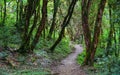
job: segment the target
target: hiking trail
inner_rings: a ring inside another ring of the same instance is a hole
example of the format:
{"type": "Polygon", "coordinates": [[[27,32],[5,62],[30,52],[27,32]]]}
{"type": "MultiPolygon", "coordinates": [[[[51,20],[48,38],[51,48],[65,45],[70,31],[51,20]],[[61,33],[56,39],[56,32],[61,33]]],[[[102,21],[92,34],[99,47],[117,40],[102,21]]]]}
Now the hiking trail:
{"type": "Polygon", "coordinates": [[[74,45],[75,50],[74,51],[74,52],[69,55],[64,59],[61,61],[61,64],[59,64],[56,66],[52,68],[52,74],[55,75],[85,75],[85,73],[81,68],[79,64],[77,64],[76,59],[79,54],[82,53],[83,50],[81,45],[74,45]]]}

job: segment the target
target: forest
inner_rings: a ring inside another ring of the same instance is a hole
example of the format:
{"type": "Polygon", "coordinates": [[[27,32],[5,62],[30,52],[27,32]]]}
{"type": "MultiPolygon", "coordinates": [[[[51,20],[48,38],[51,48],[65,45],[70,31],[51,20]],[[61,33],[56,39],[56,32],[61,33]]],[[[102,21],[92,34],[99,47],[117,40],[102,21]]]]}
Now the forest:
{"type": "Polygon", "coordinates": [[[0,75],[120,75],[120,19],[120,0],[0,0],[0,75]]]}

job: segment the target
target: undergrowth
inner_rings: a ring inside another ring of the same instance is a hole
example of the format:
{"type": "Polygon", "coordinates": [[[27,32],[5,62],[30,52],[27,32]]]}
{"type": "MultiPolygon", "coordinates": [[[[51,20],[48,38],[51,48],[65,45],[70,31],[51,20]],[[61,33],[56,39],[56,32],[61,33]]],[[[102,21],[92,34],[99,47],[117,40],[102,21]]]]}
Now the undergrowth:
{"type": "Polygon", "coordinates": [[[51,54],[51,58],[54,60],[58,60],[59,59],[60,60],[65,57],[70,53],[72,52],[71,48],[69,46],[69,40],[65,38],[64,38],[56,48],[54,52],[54,53],[51,54]]]}
{"type": "Polygon", "coordinates": [[[5,70],[1,69],[0,70],[0,75],[49,75],[49,73],[45,71],[40,68],[38,69],[39,68],[35,69],[30,69],[32,70],[28,69],[19,70],[21,69],[16,70],[18,69],[13,69],[12,72],[9,72],[5,70]]]}
{"type": "MultiPolygon", "coordinates": [[[[117,58],[114,53],[114,52],[107,56],[105,54],[105,49],[103,48],[98,47],[95,57],[94,62],[94,67],[93,68],[89,67],[87,68],[91,68],[86,70],[88,71],[86,71],[88,75],[120,75],[120,54],[117,58]]],[[[77,63],[81,65],[81,63],[82,65],[85,57],[85,50],[80,54],[78,55],[77,59],[77,63]]],[[[114,49],[111,50],[116,51],[114,49]]]]}
{"type": "Polygon", "coordinates": [[[48,66],[50,65],[52,61],[59,60],[65,57],[70,53],[72,52],[71,47],[70,49],[69,42],[70,40],[67,38],[63,38],[62,40],[55,49],[54,53],[47,53],[48,48],[50,48],[53,44],[55,40],[48,40],[50,41],[45,40],[42,38],[41,38],[39,43],[38,43],[36,48],[35,48],[34,52],[35,56],[33,55],[34,56],[30,56],[32,55],[30,54],[27,55],[32,57],[29,57],[26,59],[27,58],[22,56],[20,57],[19,55],[19,60],[25,60],[25,61],[21,66],[17,68],[5,68],[7,69],[3,68],[0,68],[1,69],[0,71],[0,75],[48,75],[46,74],[50,75],[50,71],[48,66]],[[25,69],[25,66],[24,68],[22,67],[24,69],[19,68],[22,66],[27,65],[28,62],[29,65],[28,66],[32,67],[30,68],[25,69]],[[39,63],[37,68],[33,65],[30,66],[30,64],[37,64],[35,63],[39,63]],[[38,57],[40,58],[36,58],[36,56],[38,57]]]}
{"type": "Polygon", "coordinates": [[[105,54],[105,49],[102,49],[98,48],[97,53],[95,57],[96,61],[94,65],[94,67],[99,71],[95,74],[97,75],[101,75],[99,74],[106,75],[119,75],[120,73],[120,54],[117,58],[114,54],[114,53],[107,56],[105,54]],[[104,51],[103,52],[103,50],[104,50],[104,51]]]}
{"type": "Polygon", "coordinates": [[[86,54],[86,51],[84,49],[82,53],[78,55],[77,59],[77,63],[81,65],[82,65],[86,54]]]}

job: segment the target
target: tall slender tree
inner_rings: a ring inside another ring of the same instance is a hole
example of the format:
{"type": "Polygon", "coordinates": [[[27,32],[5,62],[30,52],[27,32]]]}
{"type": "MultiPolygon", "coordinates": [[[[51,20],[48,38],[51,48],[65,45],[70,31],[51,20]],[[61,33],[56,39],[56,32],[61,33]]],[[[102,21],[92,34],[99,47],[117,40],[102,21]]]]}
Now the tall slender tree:
{"type": "Polygon", "coordinates": [[[7,13],[6,15],[6,0],[4,0],[4,5],[3,10],[4,8],[3,13],[3,17],[2,14],[2,6],[1,9],[1,13],[2,23],[1,21],[0,26],[4,26],[5,25],[6,17],[7,13]]]}
{"type": "Polygon", "coordinates": [[[32,33],[36,26],[38,17],[37,18],[38,14],[37,9],[39,5],[40,0],[34,0],[32,1],[28,0],[27,2],[29,3],[25,6],[24,11],[24,13],[19,15],[23,17],[20,17],[20,23],[21,21],[24,26],[23,29],[24,27],[24,33],[23,34],[21,48],[20,46],[19,52],[23,53],[26,52],[30,52],[30,40],[32,33]],[[30,20],[33,15],[34,15],[34,19],[32,27],[30,29],[30,20]],[[22,19],[24,20],[21,20],[22,19]]]}
{"type": "Polygon", "coordinates": [[[73,11],[76,4],[77,0],[72,0],[72,1],[69,7],[67,15],[65,17],[63,22],[61,26],[61,30],[58,38],[52,46],[53,47],[50,47],[51,52],[53,52],[55,48],[60,42],[62,39],[64,35],[65,28],[66,28],[72,16],[73,11]]]}
{"type": "Polygon", "coordinates": [[[30,50],[32,50],[32,52],[38,42],[41,34],[45,27],[47,16],[46,17],[47,13],[47,6],[48,0],[43,0],[42,13],[42,18],[40,22],[40,24],[38,28],[35,36],[33,41],[30,46],[30,50]]]}
{"type": "Polygon", "coordinates": [[[53,1],[54,5],[54,10],[52,23],[49,31],[48,38],[51,38],[52,35],[55,27],[56,16],[57,14],[59,4],[59,0],[55,0],[53,1]]]}
{"type": "Polygon", "coordinates": [[[99,6],[98,7],[98,11],[95,23],[94,31],[93,38],[91,38],[91,33],[88,25],[89,25],[88,21],[89,17],[88,19],[89,14],[89,10],[91,9],[89,9],[91,4],[91,0],[86,1],[88,0],[82,0],[82,24],[84,35],[84,37],[86,45],[86,56],[84,61],[84,65],[88,65],[92,66],[94,63],[94,58],[95,54],[99,39],[101,28],[102,24],[101,26],[103,13],[105,7],[106,1],[107,0],[101,0],[99,6]]]}

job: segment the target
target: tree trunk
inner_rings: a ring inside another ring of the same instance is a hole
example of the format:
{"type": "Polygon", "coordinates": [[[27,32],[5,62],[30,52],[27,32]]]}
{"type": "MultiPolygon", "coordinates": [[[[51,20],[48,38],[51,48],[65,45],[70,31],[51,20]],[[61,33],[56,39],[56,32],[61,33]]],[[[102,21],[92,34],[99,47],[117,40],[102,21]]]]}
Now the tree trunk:
{"type": "Polygon", "coordinates": [[[91,51],[90,51],[91,37],[91,32],[89,26],[88,19],[89,21],[89,13],[92,0],[86,1],[88,0],[82,0],[82,25],[84,37],[86,46],[86,56],[84,62],[85,65],[88,65],[89,63],[89,61],[90,57],[89,59],[90,55],[91,51]]]}
{"type": "Polygon", "coordinates": [[[106,0],[101,0],[99,7],[97,16],[95,24],[94,33],[93,40],[91,44],[91,52],[92,50],[90,58],[91,62],[90,60],[90,65],[94,66],[93,65],[94,63],[94,58],[97,47],[99,41],[100,31],[101,33],[100,29],[101,31],[102,18],[105,6],[106,2],[106,0]]]}
{"type": "Polygon", "coordinates": [[[59,44],[63,37],[63,36],[65,29],[66,28],[62,28],[61,33],[60,31],[59,37],[51,48],[50,47],[51,52],[54,52],[55,47],[59,44]]]}
{"type": "Polygon", "coordinates": [[[69,7],[68,12],[65,18],[64,19],[64,20],[61,26],[62,26],[62,28],[58,38],[51,48],[50,47],[51,52],[54,52],[55,47],[59,44],[62,39],[64,34],[65,28],[68,24],[72,16],[73,11],[76,3],[78,1],[76,0],[72,0],[72,1],[69,7]]]}
{"type": "MultiPolygon", "coordinates": [[[[107,0],[101,0],[98,10],[98,13],[96,19],[94,30],[93,40],[91,42],[91,38],[89,38],[90,36],[89,30],[90,31],[88,27],[88,14],[89,10],[88,12],[89,9],[85,9],[84,6],[85,8],[84,3],[85,5],[85,0],[83,0],[82,3],[83,4],[82,7],[82,16],[83,14],[82,19],[82,23],[84,34],[86,45],[87,49],[86,47],[86,56],[84,60],[84,64],[82,65],[86,65],[93,66],[94,62],[94,58],[95,54],[99,39],[101,27],[102,19],[103,12],[105,7],[106,1],[107,0]],[[85,27],[87,28],[84,28],[85,27]]],[[[89,6],[90,8],[91,1],[90,4],[88,0],[88,4],[85,6],[89,6]]]]}
{"type": "Polygon", "coordinates": [[[36,9],[38,7],[39,3],[40,0],[34,0],[31,2],[28,0],[28,5],[25,7],[25,12],[24,12],[24,15],[22,15],[20,14],[23,17],[20,17],[20,19],[26,19],[23,21],[21,20],[21,22],[24,22],[25,26],[24,26],[24,34],[23,37],[22,37],[23,39],[22,39],[22,44],[21,44],[21,47],[19,48],[19,51],[20,53],[26,53],[26,52],[30,52],[29,48],[30,49],[30,45],[29,44],[30,44],[30,38],[35,27],[36,27],[36,24],[37,24],[37,18],[39,18],[37,17],[38,13],[36,12],[36,9]],[[29,27],[30,24],[29,23],[30,23],[30,20],[34,13],[34,21],[33,21],[33,24],[31,28],[29,27]],[[30,31],[27,30],[30,29],[30,31]],[[24,16],[24,15],[26,15],[24,16]],[[29,50],[29,51],[28,50],[29,50]]]}
{"type": "Polygon", "coordinates": [[[2,22],[0,26],[4,26],[5,25],[6,15],[6,0],[4,0],[4,9],[3,13],[4,11],[2,22]]]}
{"type": "Polygon", "coordinates": [[[42,13],[42,18],[39,26],[37,30],[37,32],[35,36],[33,41],[30,46],[30,49],[32,52],[38,42],[39,40],[39,38],[41,34],[45,27],[47,16],[46,18],[47,12],[47,6],[48,0],[43,0],[42,13]]]}
{"type": "Polygon", "coordinates": [[[18,22],[19,14],[19,5],[20,1],[18,0],[19,1],[16,0],[17,5],[16,12],[16,24],[18,22]]]}
{"type": "Polygon", "coordinates": [[[106,56],[108,56],[110,52],[111,51],[109,51],[112,45],[113,32],[113,29],[112,18],[111,5],[109,3],[109,10],[110,22],[110,29],[108,39],[106,50],[106,56]]]}
{"type": "Polygon", "coordinates": [[[56,16],[58,8],[59,2],[59,0],[55,0],[53,1],[54,3],[54,10],[52,23],[49,31],[48,38],[51,38],[52,35],[55,27],[56,16]]]}

